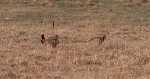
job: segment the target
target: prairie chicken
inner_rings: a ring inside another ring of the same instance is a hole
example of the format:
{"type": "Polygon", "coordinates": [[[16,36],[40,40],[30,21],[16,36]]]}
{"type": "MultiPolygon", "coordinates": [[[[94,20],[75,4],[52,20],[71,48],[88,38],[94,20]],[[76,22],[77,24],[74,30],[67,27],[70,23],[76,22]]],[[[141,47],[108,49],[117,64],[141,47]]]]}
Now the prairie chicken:
{"type": "Polygon", "coordinates": [[[52,47],[52,48],[56,48],[59,43],[59,37],[60,36],[56,35],[52,37],[51,36],[48,40],[48,43],[50,43],[52,47]]]}
{"type": "Polygon", "coordinates": [[[53,47],[51,48],[56,48],[59,43],[59,36],[57,35],[49,37],[47,38],[49,39],[45,39],[45,37],[43,33],[41,36],[41,43],[43,44],[47,43],[51,45],[53,47]]]}
{"type": "Polygon", "coordinates": [[[41,43],[44,44],[46,40],[44,34],[42,34],[41,37],[41,43]]]}

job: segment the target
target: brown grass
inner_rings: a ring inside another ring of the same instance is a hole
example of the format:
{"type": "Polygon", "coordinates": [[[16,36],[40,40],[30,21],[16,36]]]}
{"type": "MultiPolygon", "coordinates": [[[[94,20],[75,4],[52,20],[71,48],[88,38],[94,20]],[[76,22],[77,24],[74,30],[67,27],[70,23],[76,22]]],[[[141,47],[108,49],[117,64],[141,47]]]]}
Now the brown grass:
{"type": "MultiPolygon", "coordinates": [[[[150,79],[150,48],[149,44],[150,40],[149,31],[150,27],[149,22],[149,3],[140,6],[136,6],[131,3],[132,7],[126,6],[126,4],[131,4],[127,1],[121,0],[110,1],[108,0],[104,1],[88,0],[91,4],[88,3],[84,4],[84,0],[78,0],[71,4],[68,0],[63,1],[65,2],[57,0],[54,7],[43,6],[37,3],[31,5],[30,1],[25,4],[22,2],[15,2],[16,0],[12,3],[19,3],[14,5],[10,2],[0,1],[1,7],[0,13],[2,13],[1,17],[0,30],[0,79],[150,79]],[[57,34],[59,37],[59,43],[56,48],[52,48],[50,42],[52,36],[57,34]],[[46,45],[41,43],[41,34],[44,34],[45,36],[46,45]],[[55,29],[53,29],[52,21],[55,21],[55,29]],[[103,43],[98,44],[99,39],[103,43]],[[99,37],[97,40],[92,38],[99,37]],[[73,42],[75,41],[81,41],[79,42],[73,42]],[[90,41],[86,40],[93,39],[90,41]],[[82,5],[84,6],[77,6],[82,5]]],[[[37,0],[38,1],[42,3],[43,1],[37,0]]]]}

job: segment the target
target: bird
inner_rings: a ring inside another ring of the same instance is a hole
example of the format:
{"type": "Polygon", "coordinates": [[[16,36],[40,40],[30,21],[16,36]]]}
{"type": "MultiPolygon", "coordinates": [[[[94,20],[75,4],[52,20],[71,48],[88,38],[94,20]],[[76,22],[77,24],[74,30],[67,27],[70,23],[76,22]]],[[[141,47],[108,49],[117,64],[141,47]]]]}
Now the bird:
{"type": "Polygon", "coordinates": [[[59,43],[60,43],[59,38],[59,37],[60,36],[56,35],[49,37],[46,39],[44,34],[41,34],[41,43],[44,44],[50,44],[52,48],[56,48],[59,43]]]}
{"type": "Polygon", "coordinates": [[[98,39],[98,43],[99,45],[103,43],[106,39],[106,35],[102,35],[100,36],[94,37],[86,41],[88,42],[93,40],[98,39]]]}
{"type": "Polygon", "coordinates": [[[103,41],[104,43],[105,38],[106,40],[106,35],[102,35],[104,36],[99,37],[99,43],[100,45],[103,41]]]}
{"type": "Polygon", "coordinates": [[[60,43],[59,40],[59,36],[58,35],[54,35],[54,36],[50,38],[48,42],[51,44],[52,48],[56,48],[59,43],[60,43]]]}
{"type": "Polygon", "coordinates": [[[44,44],[46,40],[44,34],[41,34],[41,43],[44,44]]]}

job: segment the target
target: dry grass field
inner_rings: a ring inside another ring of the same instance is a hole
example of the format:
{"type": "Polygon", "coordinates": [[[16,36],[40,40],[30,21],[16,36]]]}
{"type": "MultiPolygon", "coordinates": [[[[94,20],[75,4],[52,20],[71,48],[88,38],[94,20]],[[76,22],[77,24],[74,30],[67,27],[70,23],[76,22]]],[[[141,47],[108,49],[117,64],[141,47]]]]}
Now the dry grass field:
{"type": "Polygon", "coordinates": [[[150,0],[0,0],[0,79],[150,79],[150,0]],[[59,43],[56,48],[52,48],[49,42],[51,37],[56,34],[59,36],[59,43]],[[106,35],[106,39],[99,44],[98,39],[92,39],[96,37],[106,35]],[[41,34],[45,34],[46,44],[41,44],[41,34]],[[53,20],[55,23],[55,29],[52,24],[53,20]],[[94,40],[87,41],[91,39],[94,40]]]}

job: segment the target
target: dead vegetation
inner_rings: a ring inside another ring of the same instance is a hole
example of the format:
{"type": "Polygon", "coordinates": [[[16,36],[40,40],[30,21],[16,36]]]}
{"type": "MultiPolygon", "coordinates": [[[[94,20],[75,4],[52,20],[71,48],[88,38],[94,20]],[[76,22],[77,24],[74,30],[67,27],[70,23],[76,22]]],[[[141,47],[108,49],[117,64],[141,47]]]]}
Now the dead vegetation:
{"type": "Polygon", "coordinates": [[[149,33],[150,33],[149,18],[149,2],[145,1],[142,4],[142,0],[132,0],[132,2],[125,0],[69,0],[56,0],[55,5],[51,7],[47,4],[45,0],[33,0],[36,1],[32,3],[32,0],[24,0],[26,1],[16,0],[11,1],[9,0],[0,0],[1,7],[0,12],[1,13],[0,18],[0,79],[150,79],[149,74],[150,76],[150,48],[149,43],[150,38],[149,33]],[[132,6],[126,6],[126,4],[130,4],[132,6]],[[139,6],[135,3],[140,3],[139,6]],[[54,21],[56,22],[54,25],[54,21]]]}

